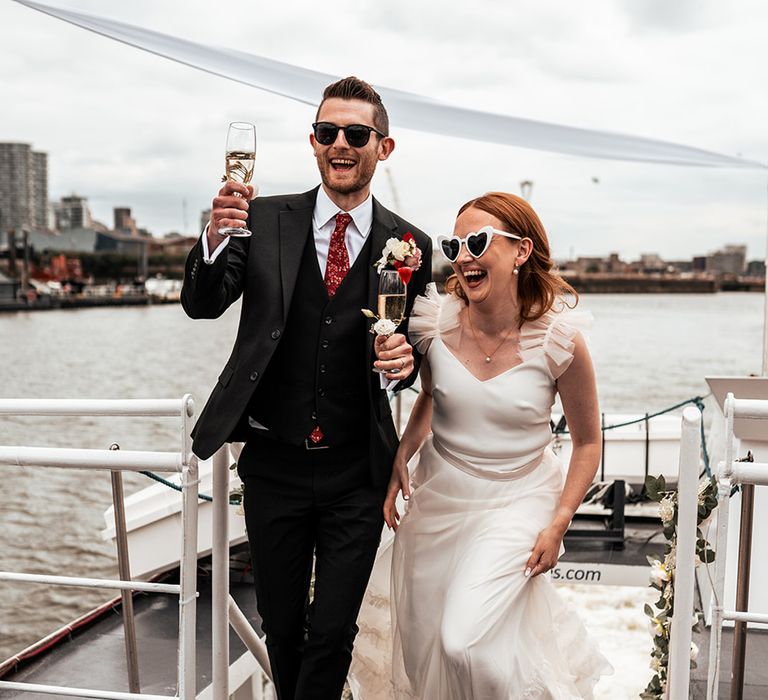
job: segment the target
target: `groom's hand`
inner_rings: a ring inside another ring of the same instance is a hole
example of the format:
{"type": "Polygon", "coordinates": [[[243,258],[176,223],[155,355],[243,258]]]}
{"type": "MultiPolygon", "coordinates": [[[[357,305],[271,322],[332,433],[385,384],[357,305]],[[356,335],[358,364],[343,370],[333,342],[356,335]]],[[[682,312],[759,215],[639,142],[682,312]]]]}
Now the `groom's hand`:
{"type": "Polygon", "coordinates": [[[414,368],[413,349],[404,335],[396,333],[388,337],[382,336],[377,336],[375,342],[375,350],[378,360],[374,362],[374,368],[385,371],[387,379],[405,380],[412,373],[414,368]]]}
{"type": "Polygon", "coordinates": [[[218,234],[219,228],[230,227],[245,228],[248,215],[249,202],[253,195],[254,188],[234,181],[226,181],[221,188],[212,203],[211,216],[208,228],[208,246],[211,254],[224,238],[218,234]]]}

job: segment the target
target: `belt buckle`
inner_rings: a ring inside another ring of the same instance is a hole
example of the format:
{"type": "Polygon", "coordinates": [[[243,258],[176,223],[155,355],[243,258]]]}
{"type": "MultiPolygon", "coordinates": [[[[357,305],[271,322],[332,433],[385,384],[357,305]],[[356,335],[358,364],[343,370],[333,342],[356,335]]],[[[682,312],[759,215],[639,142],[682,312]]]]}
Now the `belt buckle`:
{"type": "Polygon", "coordinates": [[[327,449],[331,446],[327,445],[319,445],[313,442],[307,437],[304,442],[305,449],[309,451],[314,450],[318,450],[327,449]]]}

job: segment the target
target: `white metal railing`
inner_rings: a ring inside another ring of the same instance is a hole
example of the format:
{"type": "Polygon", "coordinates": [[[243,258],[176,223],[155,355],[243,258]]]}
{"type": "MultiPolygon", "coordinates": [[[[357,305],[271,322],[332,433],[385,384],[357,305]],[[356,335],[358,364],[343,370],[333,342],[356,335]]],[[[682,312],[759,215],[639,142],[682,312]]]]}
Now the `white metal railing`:
{"type": "Polygon", "coordinates": [[[679,464],[678,489],[678,525],[674,579],[675,591],[674,612],[670,634],[667,697],[673,700],[680,700],[689,698],[690,671],[690,655],[692,636],[691,622],[694,603],[696,530],[697,526],[697,504],[700,458],[700,446],[701,414],[699,410],[691,406],[683,410],[679,464]]]}
{"type": "Polygon", "coordinates": [[[751,540],[751,490],[754,485],[768,485],[768,464],[741,462],[735,460],[735,446],[734,423],[736,418],[768,420],[768,401],[736,399],[730,392],[725,399],[724,410],[726,428],[725,461],[718,466],[718,500],[717,539],[707,690],[707,700],[717,700],[719,691],[723,623],[728,620],[737,622],[734,632],[734,655],[733,684],[743,684],[743,643],[736,639],[737,635],[743,638],[743,625],[749,622],[764,623],[768,620],[768,615],[747,612],[751,540]],[[738,572],[742,581],[737,582],[737,595],[736,610],[724,609],[724,596],[728,535],[730,498],[732,486],[742,485],[742,499],[746,501],[745,489],[750,489],[748,513],[742,507],[742,531],[740,535],[740,546],[739,569],[746,569],[738,572]],[[749,526],[748,532],[743,526],[746,516],[749,526]]]}
{"type": "Polygon", "coordinates": [[[110,450],[70,449],[0,446],[0,465],[95,469],[114,471],[140,471],[149,469],[181,473],[182,497],[182,553],[180,563],[180,581],[179,585],[4,572],[0,572],[0,580],[20,582],[164,592],[179,595],[179,633],[177,667],[177,696],[167,696],[0,681],[0,689],[79,697],[119,700],[166,700],[170,698],[194,700],[196,693],[195,655],[196,647],[197,545],[198,463],[191,450],[190,421],[194,414],[194,402],[189,394],[178,400],[128,400],[0,399],[0,415],[53,416],[161,416],[180,418],[180,451],[171,453],[110,450]]]}

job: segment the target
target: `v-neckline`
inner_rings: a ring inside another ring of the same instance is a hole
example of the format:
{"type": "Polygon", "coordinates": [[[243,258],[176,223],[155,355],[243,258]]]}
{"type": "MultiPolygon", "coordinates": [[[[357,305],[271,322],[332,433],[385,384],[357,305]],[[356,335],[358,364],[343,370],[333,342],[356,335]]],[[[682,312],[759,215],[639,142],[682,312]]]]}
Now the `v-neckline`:
{"type": "Polygon", "coordinates": [[[457,364],[461,366],[467,374],[473,378],[477,383],[484,384],[490,382],[513,371],[527,363],[522,358],[520,362],[493,376],[486,379],[480,379],[455,355],[443,340],[439,332],[436,338],[445,350],[457,364]]]}

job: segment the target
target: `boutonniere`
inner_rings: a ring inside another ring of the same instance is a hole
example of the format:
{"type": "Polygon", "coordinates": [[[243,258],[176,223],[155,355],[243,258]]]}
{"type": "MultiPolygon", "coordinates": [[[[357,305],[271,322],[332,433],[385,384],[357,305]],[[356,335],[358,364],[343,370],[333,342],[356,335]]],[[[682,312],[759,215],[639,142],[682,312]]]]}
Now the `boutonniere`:
{"type": "Polygon", "coordinates": [[[388,266],[395,269],[404,283],[408,284],[413,273],[421,267],[422,253],[416,244],[416,240],[412,233],[408,232],[401,238],[393,237],[388,239],[382,251],[381,257],[375,264],[378,273],[388,266]]]}

